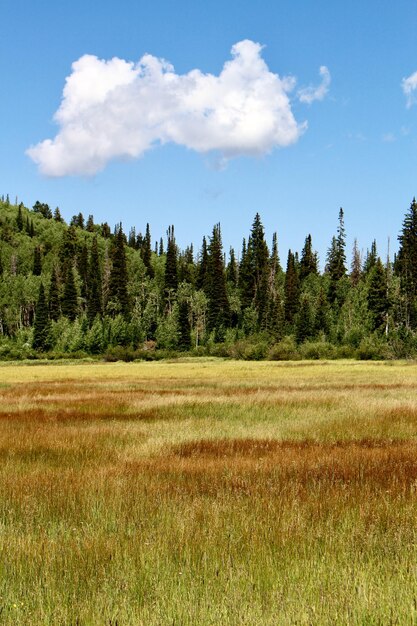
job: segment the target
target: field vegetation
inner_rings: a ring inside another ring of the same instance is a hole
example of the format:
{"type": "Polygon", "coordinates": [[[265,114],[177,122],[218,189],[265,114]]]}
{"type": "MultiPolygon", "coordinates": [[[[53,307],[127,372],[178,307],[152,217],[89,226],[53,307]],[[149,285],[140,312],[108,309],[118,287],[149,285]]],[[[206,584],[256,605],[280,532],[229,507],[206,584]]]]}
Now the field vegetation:
{"type": "Polygon", "coordinates": [[[258,362],[185,359],[181,362],[0,365],[0,623],[8,625],[172,625],[417,624],[417,364],[408,362],[258,362]]]}

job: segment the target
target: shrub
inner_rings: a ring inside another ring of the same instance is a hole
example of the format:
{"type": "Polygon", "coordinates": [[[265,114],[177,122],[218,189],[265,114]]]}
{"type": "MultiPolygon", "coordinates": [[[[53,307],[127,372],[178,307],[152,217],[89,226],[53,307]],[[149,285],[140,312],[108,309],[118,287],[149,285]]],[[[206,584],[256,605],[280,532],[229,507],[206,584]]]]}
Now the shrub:
{"type": "Polygon", "coordinates": [[[287,336],[279,342],[273,345],[269,350],[266,357],[270,360],[284,361],[287,360],[300,360],[301,356],[297,348],[294,338],[291,336],[287,336]]]}
{"type": "Polygon", "coordinates": [[[323,341],[310,341],[304,343],[298,348],[301,355],[303,359],[319,360],[320,359],[335,359],[337,354],[335,346],[327,342],[323,341]]]}
{"type": "Polygon", "coordinates": [[[389,352],[387,348],[387,344],[384,338],[375,334],[373,335],[363,338],[356,352],[358,359],[363,360],[380,360],[385,359],[389,357],[389,352]]]}

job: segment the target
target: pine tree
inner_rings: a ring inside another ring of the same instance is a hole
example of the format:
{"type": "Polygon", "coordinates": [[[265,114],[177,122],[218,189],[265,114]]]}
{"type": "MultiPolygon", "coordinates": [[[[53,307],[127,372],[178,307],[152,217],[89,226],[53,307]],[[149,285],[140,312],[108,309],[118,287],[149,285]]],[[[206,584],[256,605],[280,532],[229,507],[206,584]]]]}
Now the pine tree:
{"type": "Polygon", "coordinates": [[[190,244],[179,258],[178,269],[178,283],[185,282],[194,286],[196,277],[196,268],[194,262],[193,246],[190,244]]]}
{"type": "Polygon", "coordinates": [[[164,252],[164,246],[163,239],[161,236],[159,243],[159,247],[158,254],[160,257],[163,256],[164,252]]]}
{"type": "Polygon", "coordinates": [[[272,238],[272,243],[270,259],[270,281],[271,283],[275,282],[276,277],[282,270],[281,266],[278,251],[278,247],[277,234],[278,233],[274,232],[272,238]]]}
{"type": "Polygon", "coordinates": [[[172,300],[176,293],[178,286],[178,270],[177,249],[174,232],[174,227],[173,225],[168,228],[167,235],[167,247],[164,282],[164,290],[165,298],[169,311],[171,308],[172,300]]]}
{"type": "Polygon", "coordinates": [[[42,271],[42,266],[41,251],[39,246],[35,246],[34,250],[33,271],[33,275],[38,276],[40,276],[42,271]]]}
{"type": "Polygon", "coordinates": [[[61,223],[64,221],[61,215],[59,207],[56,207],[54,211],[54,213],[53,217],[55,221],[61,223]]]}
{"type": "Polygon", "coordinates": [[[305,293],[301,298],[298,313],[296,317],[295,328],[295,337],[298,344],[302,343],[308,339],[313,335],[313,316],[311,304],[308,297],[305,293]]]}
{"type": "Polygon", "coordinates": [[[36,201],[33,207],[33,211],[40,214],[46,219],[52,219],[52,213],[48,204],[44,203],[40,203],[39,201],[36,201]]]}
{"type": "Polygon", "coordinates": [[[73,266],[69,265],[66,272],[65,277],[64,289],[62,297],[61,306],[62,311],[63,315],[72,321],[75,321],[78,313],[78,295],[75,282],[74,271],[73,266]]]}
{"type": "Polygon", "coordinates": [[[88,217],[86,225],[86,231],[89,232],[93,233],[95,231],[94,224],[94,220],[93,215],[90,214],[88,217]]]}
{"type": "Polygon", "coordinates": [[[253,304],[258,313],[258,322],[261,327],[265,325],[265,322],[268,300],[269,259],[269,251],[264,236],[264,230],[260,218],[259,213],[257,213],[252,226],[250,240],[250,255],[252,284],[249,290],[253,292],[253,304]]]}
{"type": "Polygon", "coordinates": [[[371,245],[371,251],[367,250],[367,254],[365,260],[363,269],[363,273],[367,276],[370,272],[375,266],[377,262],[378,254],[377,256],[377,251],[376,240],[374,239],[371,245]]]}
{"type": "Polygon", "coordinates": [[[331,246],[328,251],[326,270],[330,278],[329,290],[328,294],[329,300],[332,303],[336,302],[338,295],[338,288],[339,282],[346,274],[346,258],[345,249],[346,245],[345,240],[344,215],[343,210],[344,209],[340,208],[339,215],[339,224],[337,233],[337,237],[333,237],[332,240],[331,246]]]}
{"type": "Polygon", "coordinates": [[[141,256],[150,278],[153,278],[154,274],[154,270],[151,263],[151,237],[149,223],[146,223],[146,230],[145,235],[141,249],[141,256]]]}
{"type": "Polygon", "coordinates": [[[245,239],[243,239],[242,246],[241,258],[239,266],[238,283],[242,309],[243,310],[251,306],[254,296],[254,283],[252,273],[253,268],[252,255],[252,247],[251,238],[249,237],[247,245],[245,239]]]}
{"type": "Polygon", "coordinates": [[[318,298],[316,309],[316,313],[314,323],[314,335],[317,335],[321,333],[328,334],[330,329],[330,311],[328,301],[323,287],[321,287],[318,298]]]}
{"type": "Polygon", "coordinates": [[[387,293],[387,276],[381,260],[378,256],[375,264],[370,271],[369,276],[367,300],[369,310],[372,317],[372,330],[380,330],[385,329],[387,318],[389,305],[387,293]]]}
{"type": "Polygon", "coordinates": [[[185,351],[190,349],[191,345],[191,337],[190,314],[190,307],[189,303],[185,298],[179,302],[178,317],[178,328],[179,334],[178,345],[179,349],[185,351]]]}
{"type": "Polygon", "coordinates": [[[92,325],[97,315],[101,315],[102,311],[102,295],[101,272],[99,255],[98,250],[97,236],[95,236],[92,243],[91,251],[88,265],[87,284],[87,292],[88,296],[87,301],[87,315],[90,325],[92,325]]]}
{"type": "Polygon", "coordinates": [[[312,245],[312,239],[310,234],[305,238],[305,243],[303,249],[301,253],[300,268],[299,276],[301,282],[307,278],[311,274],[318,275],[317,259],[317,255],[313,252],[312,245]]]}
{"type": "Polygon", "coordinates": [[[73,266],[76,257],[77,251],[77,236],[76,231],[74,226],[71,226],[64,232],[59,252],[59,256],[62,266],[64,270],[64,280],[67,267],[73,266]]]}
{"type": "Polygon", "coordinates": [[[402,294],[404,294],[406,307],[405,316],[405,322],[408,327],[417,327],[417,203],[414,197],[410,208],[404,219],[401,233],[398,237],[400,245],[395,264],[395,272],[400,277],[402,294]]]}
{"type": "Polygon", "coordinates": [[[282,339],[284,332],[284,310],[282,305],[281,294],[275,289],[269,293],[269,296],[267,314],[267,322],[266,329],[276,342],[282,339]]]}
{"type": "Polygon", "coordinates": [[[293,322],[298,309],[299,299],[299,279],[295,264],[295,257],[291,250],[289,250],[288,255],[286,272],[284,286],[284,317],[285,321],[288,325],[292,325],[293,322]]]}
{"type": "Polygon", "coordinates": [[[85,304],[87,300],[87,293],[88,271],[88,250],[87,243],[86,238],[77,256],[77,267],[79,275],[81,279],[81,298],[85,304]]]}
{"type": "Polygon", "coordinates": [[[229,258],[229,262],[227,266],[226,273],[226,277],[228,282],[235,287],[237,286],[238,278],[238,274],[236,261],[234,248],[230,246],[229,258]]]}
{"type": "Polygon", "coordinates": [[[208,249],[207,287],[208,303],[208,316],[207,325],[209,330],[216,330],[217,338],[222,340],[222,334],[228,326],[230,322],[230,311],[226,285],[226,278],[223,260],[223,256],[220,223],[214,226],[208,249]]]}
{"type": "Polygon", "coordinates": [[[207,294],[207,281],[208,259],[208,255],[206,238],[204,235],[202,243],[202,246],[197,267],[197,275],[196,286],[198,290],[203,290],[207,294]]]}
{"type": "Polygon", "coordinates": [[[357,243],[357,239],[355,237],[354,244],[352,254],[351,270],[350,277],[351,283],[353,287],[356,287],[359,283],[362,274],[361,265],[362,265],[361,260],[361,256],[358,247],[357,243]]]}
{"type": "Polygon", "coordinates": [[[121,223],[117,230],[112,249],[112,266],[109,281],[109,302],[112,306],[112,315],[119,313],[126,317],[129,311],[128,280],[127,266],[125,250],[125,238],[121,223]]]}
{"type": "Polygon", "coordinates": [[[49,312],[49,316],[52,321],[56,321],[59,319],[61,312],[59,290],[58,277],[55,265],[52,270],[52,271],[49,289],[48,308],[49,312]]]}
{"type": "Polygon", "coordinates": [[[107,222],[104,222],[101,226],[101,232],[102,236],[106,239],[110,238],[111,234],[111,230],[107,222]]]}
{"type": "Polygon", "coordinates": [[[18,230],[21,231],[23,230],[24,222],[23,223],[22,205],[23,207],[22,203],[20,203],[18,208],[18,212],[16,220],[16,225],[18,230]]]}
{"type": "Polygon", "coordinates": [[[48,339],[49,335],[50,325],[48,313],[48,309],[43,284],[41,283],[40,285],[37,303],[36,303],[34,324],[33,329],[33,339],[32,344],[34,349],[44,351],[48,349],[49,345],[48,339]]]}

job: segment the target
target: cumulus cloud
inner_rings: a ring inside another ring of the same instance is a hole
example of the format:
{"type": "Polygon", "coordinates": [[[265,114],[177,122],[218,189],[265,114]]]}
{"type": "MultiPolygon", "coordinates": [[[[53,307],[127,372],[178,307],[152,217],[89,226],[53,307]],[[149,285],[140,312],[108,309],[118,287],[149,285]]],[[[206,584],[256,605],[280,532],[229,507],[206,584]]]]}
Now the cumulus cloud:
{"type": "Polygon", "coordinates": [[[417,88],[417,71],[402,80],[402,88],[407,100],[407,107],[410,107],[417,102],[417,98],[414,92],[417,88]]]}
{"type": "MultiPolygon", "coordinates": [[[[205,74],[196,69],[182,75],[176,73],[168,62],[148,54],[135,63],[116,58],[106,61],[91,55],[85,55],[72,64],[72,72],[66,81],[61,104],[53,119],[60,127],[54,139],[47,139],[28,149],[27,154],[38,164],[40,172],[49,176],[92,175],[103,169],[110,160],[140,157],[155,145],[173,142],[201,153],[216,152],[223,161],[241,155],[264,155],[276,147],[286,147],[296,142],[307,126],[306,122],[300,124],[295,119],[291,109],[290,94],[294,89],[296,80],[291,76],[283,77],[271,72],[261,56],[262,45],[248,39],[235,44],[231,51],[232,58],[225,63],[219,75],[205,74]]],[[[301,101],[308,102],[323,98],[330,80],[327,68],[322,67],[323,84],[319,87],[302,90],[301,101]]]]}
{"type": "Polygon", "coordinates": [[[321,101],[327,95],[331,80],[330,72],[326,66],[320,66],[319,73],[322,78],[322,82],[317,87],[309,86],[298,90],[298,97],[301,102],[309,104],[316,100],[321,101]]]}

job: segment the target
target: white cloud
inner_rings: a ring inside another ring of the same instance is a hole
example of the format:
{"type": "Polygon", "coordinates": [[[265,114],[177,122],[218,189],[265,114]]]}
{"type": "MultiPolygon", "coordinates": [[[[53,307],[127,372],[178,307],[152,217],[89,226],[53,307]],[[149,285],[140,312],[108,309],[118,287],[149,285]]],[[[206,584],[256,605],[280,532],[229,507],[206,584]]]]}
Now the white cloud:
{"type": "Polygon", "coordinates": [[[304,103],[310,104],[314,101],[319,100],[323,100],[327,93],[331,80],[330,72],[326,66],[321,66],[319,71],[322,81],[320,85],[316,87],[310,86],[298,90],[298,96],[300,101],[304,103]]]}
{"type": "MultiPolygon", "coordinates": [[[[54,118],[60,128],[54,139],[47,139],[28,149],[27,154],[38,164],[40,172],[49,176],[92,175],[103,169],[110,160],[140,157],[155,145],[173,142],[201,153],[216,152],[222,161],[241,155],[264,155],[274,148],[288,146],[296,142],[307,126],[306,122],[298,124],[292,112],[289,95],[296,83],[293,77],[283,77],[271,72],[261,56],[262,45],[245,39],[231,47],[232,58],[226,63],[218,76],[202,73],[198,68],[180,76],[170,64],[151,55],[144,55],[137,64],[117,58],[106,61],[90,55],[83,56],[72,65],[72,73],[66,80],[61,104],[54,118]]],[[[320,87],[301,90],[305,94],[300,99],[305,102],[324,98],[330,78],[327,68],[323,67],[319,69],[324,81],[320,87]]]]}
{"type": "Polygon", "coordinates": [[[408,108],[417,102],[417,98],[414,92],[417,87],[417,71],[413,73],[413,74],[406,78],[403,78],[402,83],[402,88],[407,100],[407,106],[408,108]]]}

